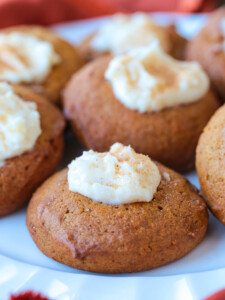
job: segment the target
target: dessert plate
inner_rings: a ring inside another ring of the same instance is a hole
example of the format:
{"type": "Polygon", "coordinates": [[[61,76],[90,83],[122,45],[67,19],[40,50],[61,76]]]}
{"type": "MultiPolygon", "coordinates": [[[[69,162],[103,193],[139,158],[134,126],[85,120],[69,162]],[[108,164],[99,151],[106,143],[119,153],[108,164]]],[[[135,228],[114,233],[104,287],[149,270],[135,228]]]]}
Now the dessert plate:
{"type": "MultiPolygon", "coordinates": [[[[133,300],[157,299],[178,300],[195,300],[202,299],[217,290],[225,287],[225,257],[224,253],[225,243],[225,228],[211,214],[207,234],[201,244],[184,258],[155,270],[131,274],[109,275],[90,273],[73,269],[58,263],[43,255],[37,248],[30,237],[25,223],[26,209],[22,209],[14,214],[0,219],[0,300],[7,300],[10,294],[31,289],[42,293],[52,299],[62,300],[77,299],[88,300],[92,299],[107,300],[115,299],[120,300],[128,299],[133,300]]],[[[206,15],[152,14],[161,24],[176,22],[178,30],[181,34],[188,38],[194,35],[203,25],[207,17],[206,15]]],[[[107,18],[100,18],[79,22],[68,23],[52,27],[56,32],[73,43],[77,43],[82,38],[105,22],[107,18]]],[[[68,130],[65,137],[66,144],[64,156],[59,169],[65,167],[75,157],[81,154],[82,148],[75,139],[72,133],[68,130]]],[[[199,187],[198,181],[195,171],[184,175],[196,186],[199,187]]]]}

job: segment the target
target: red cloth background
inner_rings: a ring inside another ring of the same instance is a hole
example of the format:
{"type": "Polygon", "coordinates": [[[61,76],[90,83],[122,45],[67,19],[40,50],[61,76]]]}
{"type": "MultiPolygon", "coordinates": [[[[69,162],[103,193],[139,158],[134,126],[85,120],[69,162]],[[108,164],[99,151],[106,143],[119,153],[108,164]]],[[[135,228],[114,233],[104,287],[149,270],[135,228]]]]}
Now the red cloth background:
{"type": "Polygon", "coordinates": [[[215,8],[217,4],[217,0],[135,0],[0,0],[0,27],[22,24],[40,24],[45,25],[72,20],[98,16],[117,12],[150,11],[164,11],[187,12],[209,11],[215,8]]]}
{"type": "Polygon", "coordinates": [[[225,289],[223,289],[206,298],[204,299],[207,300],[225,300],[225,289]]]}

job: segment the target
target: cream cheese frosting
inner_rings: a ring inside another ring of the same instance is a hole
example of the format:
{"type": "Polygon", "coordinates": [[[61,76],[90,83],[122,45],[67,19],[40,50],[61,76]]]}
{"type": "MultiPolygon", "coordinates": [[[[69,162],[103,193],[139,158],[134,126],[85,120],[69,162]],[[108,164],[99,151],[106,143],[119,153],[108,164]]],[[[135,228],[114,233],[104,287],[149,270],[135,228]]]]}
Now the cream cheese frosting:
{"type": "Polygon", "coordinates": [[[128,53],[116,56],[111,60],[105,73],[105,77],[111,84],[115,97],[126,107],[133,110],[137,110],[141,113],[159,111],[165,108],[171,107],[183,104],[188,104],[197,101],[206,94],[209,88],[209,81],[208,77],[201,67],[199,63],[195,62],[184,62],[176,60],[164,52],[156,40],[155,42],[148,46],[138,48],[128,53]]]}
{"type": "Polygon", "coordinates": [[[37,139],[41,133],[40,116],[35,103],[23,101],[20,97],[15,94],[12,87],[5,83],[0,83],[0,166],[4,166],[5,160],[20,155],[28,150],[32,149],[37,139]]]}
{"type": "Polygon", "coordinates": [[[56,53],[53,47],[49,42],[41,40],[36,37],[26,33],[18,32],[13,32],[9,33],[0,33],[0,80],[3,80],[14,83],[25,82],[27,83],[32,82],[40,82],[44,80],[47,76],[51,70],[54,65],[60,62],[60,57],[56,53]]]}
{"type": "Polygon", "coordinates": [[[160,182],[161,178],[158,168],[149,157],[135,152],[130,146],[124,146],[118,142],[111,146],[111,147],[109,152],[99,153],[92,150],[84,151],[82,156],[77,158],[70,163],[68,167],[68,183],[70,191],[79,193],[95,201],[101,202],[114,205],[137,202],[150,202],[153,198],[154,193],[155,193],[160,182]]]}
{"type": "Polygon", "coordinates": [[[108,51],[113,54],[118,54],[126,52],[137,47],[144,46],[149,44],[156,39],[158,40],[161,46],[166,52],[170,51],[170,42],[168,34],[165,29],[161,26],[157,25],[147,14],[141,13],[136,13],[132,15],[117,14],[113,17],[104,25],[100,29],[93,38],[91,42],[91,47],[96,50],[101,52],[108,51]]]}

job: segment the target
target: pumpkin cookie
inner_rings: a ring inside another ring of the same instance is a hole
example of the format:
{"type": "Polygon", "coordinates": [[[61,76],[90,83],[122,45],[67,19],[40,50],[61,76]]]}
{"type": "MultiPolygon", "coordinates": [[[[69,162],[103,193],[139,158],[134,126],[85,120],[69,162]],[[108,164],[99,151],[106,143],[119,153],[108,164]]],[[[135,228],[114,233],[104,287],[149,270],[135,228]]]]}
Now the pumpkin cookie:
{"type": "Polygon", "coordinates": [[[59,110],[41,96],[36,94],[30,89],[20,86],[11,86],[5,83],[0,83],[0,174],[0,216],[6,215],[20,208],[31,196],[34,191],[55,169],[58,164],[62,154],[63,148],[63,131],[65,126],[65,122],[63,117],[59,110]]]}
{"type": "Polygon", "coordinates": [[[97,59],[89,63],[73,76],[64,91],[64,111],[71,124],[74,133],[87,148],[105,152],[114,142],[120,142],[126,145],[131,145],[137,152],[145,154],[176,170],[183,171],[193,168],[194,164],[195,151],[198,139],[204,127],[213,113],[218,108],[219,104],[213,93],[209,89],[208,78],[199,65],[194,63],[176,61],[164,53],[156,44],[149,47],[143,48],[128,54],[114,57],[106,56],[97,59]]]}
{"type": "Polygon", "coordinates": [[[134,152],[130,147],[124,147],[120,144],[114,144],[108,153],[96,153],[90,150],[72,162],[69,166],[69,170],[65,169],[49,178],[34,194],[29,204],[27,212],[27,227],[35,243],[44,254],[57,261],[78,269],[94,272],[111,273],[138,272],[151,269],[167,264],[184,256],[200,243],[205,234],[208,221],[208,215],[205,203],[195,190],[184,177],[156,162],[152,162],[148,157],[134,152]]]}
{"type": "Polygon", "coordinates": [[[188,42],[186,50],[186,58],[190,60],[195,60],[199,61],[208,74],[213,85],[220,95],[225,102],[225,71],[224,73],[225,65],[225,6],[212,13],[209,19],[206,24],[200,32],[193,39],[188,42]]]}
{"type": "Polygon", "coordinates": [[[197,149],[196,164],[197,171],[199,178],[202,193],[210,209],[215,216],[225,225],[225,175],[224,177],[225,171],[224,153],[225,141],[225,106],[223,105],[213,116],[205,128],[199,140],[197,149]]]}
{"type": "Polygon", "coordinates": [[[0,65],[1,69],[0,74],[0,80],[15,83],[23,84],[31,88],[38,93],[43,95],[48,99],[55,104],[60,104],[61,92],[71,75],[80,68],[82,64],[82,60],[73,46],[59,37],[51,31],[43,27],[31,26],[20,26],[10,28],[0,31],[0,65]]]}

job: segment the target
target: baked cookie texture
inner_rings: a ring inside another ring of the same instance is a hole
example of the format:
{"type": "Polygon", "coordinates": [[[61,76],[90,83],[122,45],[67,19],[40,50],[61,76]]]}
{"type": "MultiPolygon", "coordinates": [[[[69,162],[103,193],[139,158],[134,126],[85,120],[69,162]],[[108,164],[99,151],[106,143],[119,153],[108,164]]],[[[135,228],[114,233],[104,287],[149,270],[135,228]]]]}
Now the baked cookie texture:
{"type": "Polygon", "coordinates": [[[0,33],[15,32],[21,32],[25,33],[30,34],[44,41],[46,41],[52,44],[55,51],[60,57],[61,61],[53,67],[51,71],[47,77],[42,83],[37,83],[23,84],[31,88],[36,92],[44,96],[48,99],[55,104],[60,105],[61,99],[61,92],[67,82],[70,78],[72,74],[76,72],[83,64],[83,61],[74,46],[73,46],[58,36],[50,30],[43,27],[37,26],[16,26],[18,27],[13,27],[0,31],[0,33]]]}
{"type": "MultiPolygon", "coordinates": [[[[170,25],[166,27],[165,26],[165,30],[168,34],[169,38],[171,42],[171,51],[169,54],[178,59],[180,59],[184,58],[184,52],[187,40],[178,34],[174,25],[170,25]]],[[[92,33],[92,34],[86,37],[81,43],[77,45],[77,49],[83,59],[87,62],[88,62],[101,56],[106,55],[111,53],[109,52],[101,52],[96,50],[91,47],[91,41],[94,37],[96,33],[92,33]]]]}
{"type": "Polygon", "coordinates": [[[191,40],[187,44],[185,52],[185,57],[189,60],[195,60],[199,61],[208,74],[211,80],[213,85],[224,101],[225,101],[225,71],[224,73],[225,65],[225,53],[223,50],[222,44],[224,40],[220,23],[223,18],[225,18],[225,6],[212,13],[207,23],[199,33],[191,40]]]}
{"type": "Polygon", "coordinates": [[[215,216],[225,225],[225,163],[224,159],[225,151],[225,106],[223,105],[214,115],[209,122],[205,128],[199,140],[198,147],[197,146],[196,165],[197,171],[199,178],[202,193],[210,209],[215,216]]]}
{"type": "Polygon", "coordinates": [[[85,196],[69,191],[67,179],[67,168],[49,178],[34,194],[29,204],[27,212],[27,226],[31,236],[39,249],[46,255],[57,261],[78,269],[94,272],[111,273],[137,272],[147,270],[161,266],[178,259],[185,255],[198,245],[204,236],[206,231],[208,220],[208,215],[205,203],[190,183],[181,175],[157,163],[162,179],[157,191],[154,195],[154,199],[150,203],[145,202],[114,206],[93,201],[85,196]]]}
{"type": "Polygon", "coordinates": [[[173,107],[154,113],[140,113],[137,111],[128,109],[119,101],[115,97],[110,83],[105,80],[104,73],[112,56],[105,56],[94,61],[88,64],[75,74],[71,79],[64,91],[64,110],[65,114],[70,121],[72,128],[75,134],[86,147],[100,152],[107,151],[113,143],[120,142],[126,145],[131,145],[135,151],[149,156],[176,170],[185,171],[194,168],[195,151],[198,139],[204,127],[213,113],[219,106],[218,102],[214,95],[211,91],[200,100],[190,104],[173,107]]]}
{"type": "Polygon", "coordinates": [[[33,149],[13,158],[6,160],[4,166],[0,167],[0,217],[11,213],[23,206],[30,197],[36,188],[54,171],[60,160],[63,150],[63,133],[65,125],[64,119],[60,111],[40,95],[35,94],[32,90],[18,85],[14,85],[14,92],[25,101],[31,101],[36,103],[38,111],[40,115],[42,133],[37,140],[33,149]]]}

